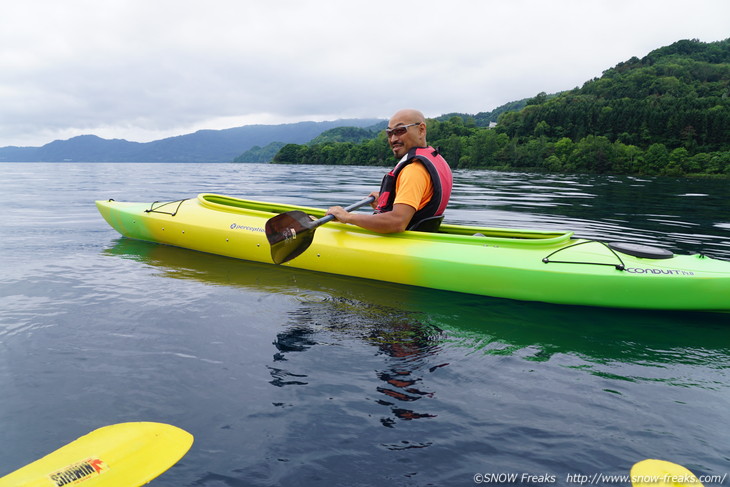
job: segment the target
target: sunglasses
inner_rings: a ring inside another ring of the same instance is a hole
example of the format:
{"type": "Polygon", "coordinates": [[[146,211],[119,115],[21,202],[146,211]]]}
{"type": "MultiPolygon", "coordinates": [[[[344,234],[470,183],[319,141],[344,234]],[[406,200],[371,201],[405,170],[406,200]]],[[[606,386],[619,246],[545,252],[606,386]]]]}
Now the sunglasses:
{"type": "Polygon", "coordinates": [[[418,122],[410,124],[401,126],[392,129],[389,128],[385,130],[386,136],[389,138],[394,135],[397,136],[401,136],[406,133],[408,128],[412,126],[416,126],[421,124],[421,122],[418,122]]]}

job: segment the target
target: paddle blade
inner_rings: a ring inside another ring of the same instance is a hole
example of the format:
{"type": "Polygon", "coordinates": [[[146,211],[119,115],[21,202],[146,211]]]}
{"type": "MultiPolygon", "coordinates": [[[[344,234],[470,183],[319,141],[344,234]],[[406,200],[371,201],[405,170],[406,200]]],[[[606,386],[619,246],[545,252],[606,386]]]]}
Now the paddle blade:
{"type": "Polygon", "coordinates": [[[0,487],[43,487],[81,484],[85,487],[119,486],[136,487],[146,484],[167,470],[185,455],[193,443],[193,436],[182,429],[162,423],[139,422],[111,425],[98,429],[74,441],[38,460],[0,479],[0,487]]]}
{"type": "Polygon", "coordinates": [[[275,216],[267,221],[265,227],[266,235],[271,247],[271,253],[272,259],[275,264],[280,264],[288,261],[298,256],[306,250],[310,245],[313,239],[315,226],[309,216],[305,213],[301,211],[291,211],[275,216]]]}
{"type": "Polygon", "coordinates": [[[653,459],[648,459],[636,463],[632,468],[630,473],[633,487],[702,487],[703,485],[695,475],[683,466],[666,461],[653,459]]]}
{"type": "MultiPolygon", "coordinates": [[[[316,228],[325,223],[334,220],[334,216],[330,214],[313,221],[307,214],[301,211],[295,210],[274,216],[266,222],[265,229],[271,248],[272,261],[277,265],[288,261],[298,256],[306,250],[312,242],[316,228]]],[[[343,209],[348,212],[370,203],[374,201],[374,195],[343,209]]]]}

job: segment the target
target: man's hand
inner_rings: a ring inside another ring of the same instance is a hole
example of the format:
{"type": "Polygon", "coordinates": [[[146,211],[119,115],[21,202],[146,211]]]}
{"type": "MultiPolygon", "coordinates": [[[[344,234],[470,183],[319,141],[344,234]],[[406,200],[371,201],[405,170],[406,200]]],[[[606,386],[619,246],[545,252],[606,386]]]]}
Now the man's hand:
{"type": "Polygon", "coordinates": [[[344,210],[344,208],[340,206],[333,206],[327,210],[327,214],[333,215],[337,221],[344,223],[349,223],[349,217],[351,214],[344,210]]]}
{"type": "Polygon", "coordinates": [[[380,193],[376,191],[372,192],[367,196],[371,196],[375,198],[374,199],[372,203],[370,204],[371,206],[374,210],[377,208],[378,202],[380,195],[380,193]]]}

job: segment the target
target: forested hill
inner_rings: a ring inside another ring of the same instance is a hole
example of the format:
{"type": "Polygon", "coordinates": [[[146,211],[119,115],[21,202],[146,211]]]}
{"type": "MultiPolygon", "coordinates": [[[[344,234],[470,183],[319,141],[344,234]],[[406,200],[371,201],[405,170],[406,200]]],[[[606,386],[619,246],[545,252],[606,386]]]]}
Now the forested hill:
{"type": "Polygon", "coordinates": [[[606,137],[612,142],[618,141],[647,149],[651,144],[660,143],[671,149],[684,148],[693,153],[727,150],[730,143],[730,40],[709,44],[686,40],[654,51],[642,59],[634,58],[604,72],[602,77],[585,83],[582,88],[569,91],[549,100],[542,100],[539,95],[530,106],[519,112],[506,114],[500,121],[503,132],[510,136],[531,137],[537,135],[556,140],[566,136],[575,142],[589,135],[606,137]]]}
{"type": "MultiPolygon", "coordinates": [[[[683,40],[651,52],[641,59],[635,57],[606,70],[601,77],[586,82],[582,87],[549,96],[542,93],[527,101],[526,106],[502,113],[495,129],[484,128],[483,117],[456,114],[447,119],[429,120],[429,144],[442,147],[442,152],[453,167],[472,167],[511,170],[542,170],[558,172],[665,175],[715,174],[730,175],[730,39],[724,41],[705,43],[695,40],[683,40]]],[[[383,132],[364,142],[328,142],[306,146],[287,145],[281,148],[273,162],[344,164],[392,164],[383,132]]]]}

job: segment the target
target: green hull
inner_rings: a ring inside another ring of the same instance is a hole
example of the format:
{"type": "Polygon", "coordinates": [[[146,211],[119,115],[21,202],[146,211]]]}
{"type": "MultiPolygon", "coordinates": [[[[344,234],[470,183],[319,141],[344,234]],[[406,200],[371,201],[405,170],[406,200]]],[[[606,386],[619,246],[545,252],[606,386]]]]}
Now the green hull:
{"type": "MultiPolygon", "coordinates": [[[[319,227],[309,250],[284,265],[310,270],[486,296],[562,304],[645,309],[730,311],[730,263],[698,255],[671,255],[666,258],[643,258],[613,249],[604,243],[573,238],[572,232],[565,233],[444,225],[438,233],[406,232],[389,235],[381,235],[348,225],[332,222],[319,227]]],[[[167,204],[131,203],[98,200],[97,207],[108,223],[124,236],[252,261],[271,263],[270,248],[264,230],[266,220],[284,211],[300,210],[319,218],[325,213],[319,209],[237,199],[221,195],[201,194],[196,198],[167,204]]]]}

